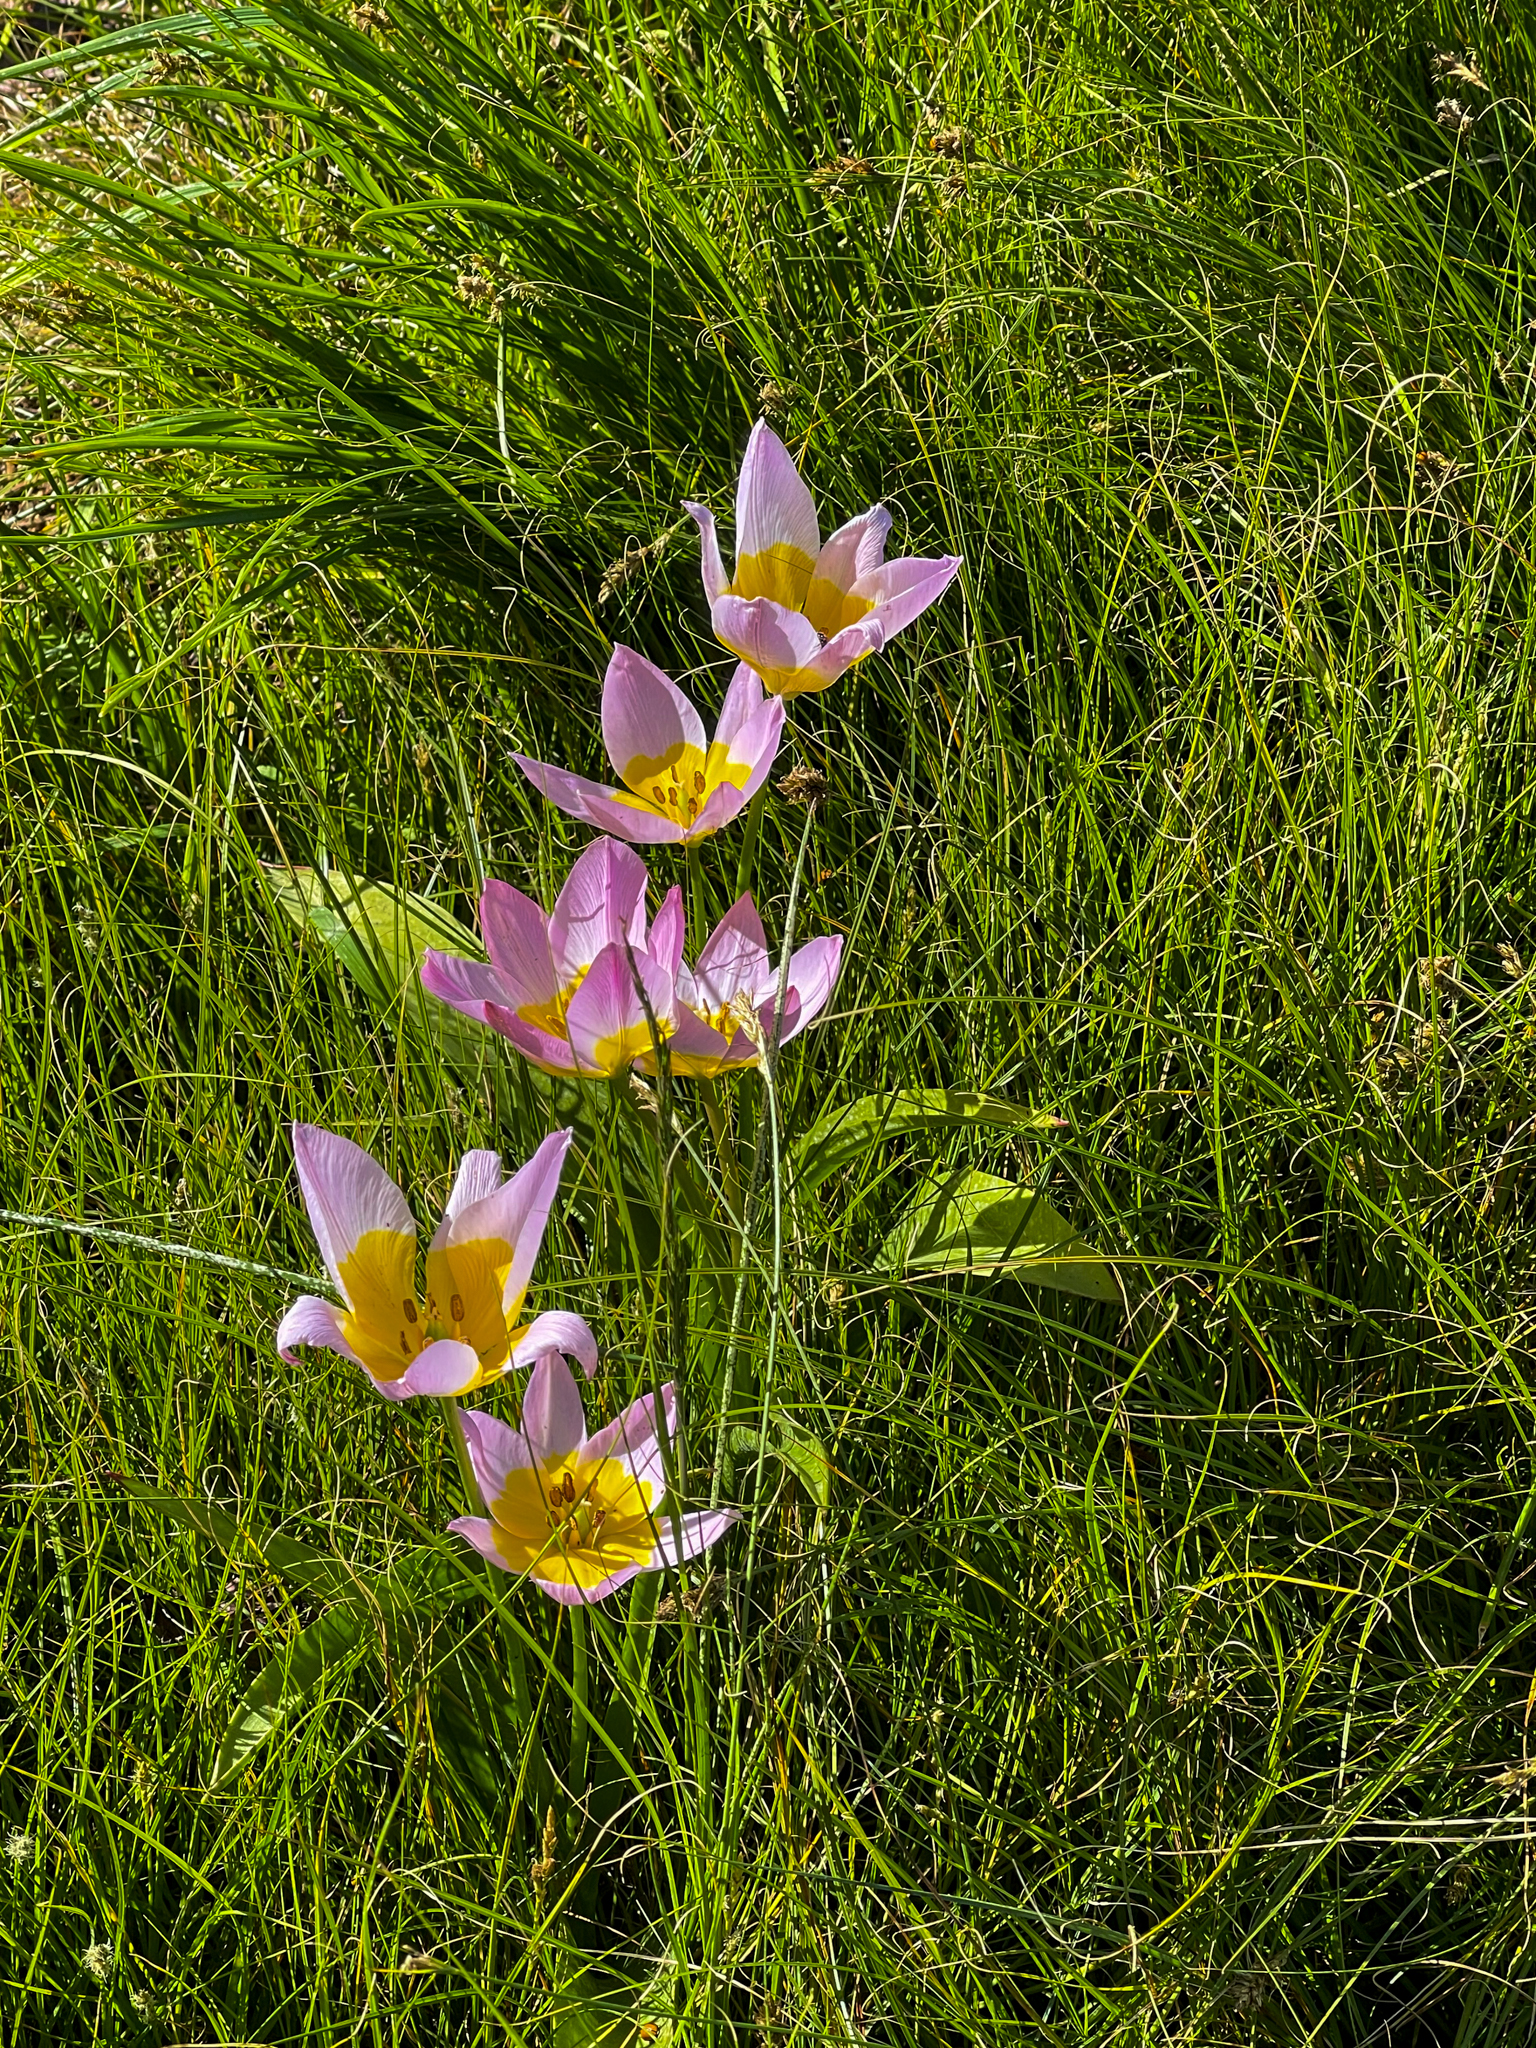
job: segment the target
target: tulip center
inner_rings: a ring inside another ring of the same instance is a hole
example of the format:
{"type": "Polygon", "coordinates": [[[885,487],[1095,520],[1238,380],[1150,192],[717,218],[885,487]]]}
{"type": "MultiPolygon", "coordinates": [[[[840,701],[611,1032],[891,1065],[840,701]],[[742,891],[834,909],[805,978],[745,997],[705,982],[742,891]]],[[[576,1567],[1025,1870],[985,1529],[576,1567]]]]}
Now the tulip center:
{"type": "Polygon", "coordinates": [[[669,819],[684,829],[694,824],[717,788],[724,783],[742,789],[751,773],[750,764],[731,759],[728,745],[716,741],[706,750],[680,740],[659,757],[634,756],[620,771],[627,789],[615,793],[618,800],[669,819]]]}
{"type": "Polygon", "coordinates": [[[472,1346],[486,1374],[494,1374],[506,1362],[509,1341],[501,1297],[504,1265],[511,1255],[504,1244],[480,1240],[428,1251],[426,1296],[416,1286],[416,1239],[401,1233],[377,1231],[364,1234],[338,1269],[350,1310],[342,1325],[348,1342],[373,1376],[389,1383],[401,1377],[429,1344],[447,1337],[472,1346]]]}
{"type": "Polygon", "coordinates": [[[524,1004],[517,1009],[516,1016],[552,1037],[563,1039],[567,1036],[565,1020],[567,1010],[588,972],[588,964],[577,969],[571,979],[565,984],[547,1001],[524,1004]]]}
{"type": "Polygon", "coordinates": [[[560,1465],[513,1470],[491,1510],[498,1548],[511,1566],[548,1580],[590,1587],[621,1566],[649,1561],[658,1535],[651,1516],[658,1490],[649,1481],[637,1480],[625,1463],[611,1457],[583,1465],[574,1456],[560,1465]]]}

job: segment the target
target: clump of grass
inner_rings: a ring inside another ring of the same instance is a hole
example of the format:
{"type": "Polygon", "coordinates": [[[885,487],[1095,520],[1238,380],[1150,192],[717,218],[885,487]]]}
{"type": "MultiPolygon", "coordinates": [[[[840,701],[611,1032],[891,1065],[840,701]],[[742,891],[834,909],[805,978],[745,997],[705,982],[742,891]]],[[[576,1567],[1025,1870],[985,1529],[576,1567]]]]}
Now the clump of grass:
{"type": "MultiPolygon", "coordinates": [[[[837,1465],[829,1511],[787,1481],[759,1525],[757,1590],[682,1588],[654,1636],[655,1725],[625,1737],[658,1819],[623,1812],[583,1867],[568,1801],[532,1802],[518,1739],[464,1726],[494,1624],[465,1618],[339,1667],[235,1790],[205,1790],[227,1709],[307,1606],[260,1566],[132,1503],[151,1484],[370,1570],[456,1511],[422,1419],[271,1354],[282,1280],[88,1235],[12,1226],[3,1288],[7,1431],[0,1958],[10,2039],[488,2040],[560,2023],[594,2037],[614,1983],[643,1987],[622,2024],[683,2039],[1510,2042],[1528,2023],[1528,1904],[1532,972],[1528,176],[1532,45],[1518,21],[1464,43],[1433,14],[1145,6],[1118,14],[669,10],[316,9],[288,0],[27,46],[48,93],[0,156],[9,195],[3,591],[3,1203],[278,1268],[308,1261],[283,1135],[295,1115],[333,1123],[440,1189],[465,1143],[524,1156],[549,1110],[509,1065],[459,1071],[274,908],[269,867],[310,866],[411,886],[463,911],[486,870],[536,888],[570,849],[507,762],[512,748],[596,769],[595,700],[610,634],[679,669],[716,663],[676,500],[725,494],[749,419],[767,408],[841,515],[887,497],[916,547],[964,554],[966,602],[795,715],[797,756],[828,780],[804,918],[848,935],[838,1018],[783,1060],[789,1117],[883,1086],[942,1083],[1011,1093],[1067,1119],[1053,1139],[960,1135],[941,1151],[1032,1180],[1120,1265],[1123,1310],[1016,1287],[884,1287],[877,1252],[933,1147],[897,1144],[790,1215],[791,1403],[837,1465]],[[725,1679],[702,1713],[682,1682],[685,1626],[725,1679]]],[[[554,1246],[553,1283],[597,1315],[616,1397],[639,1365],[650,1268],[588,1189],[554,1246]]],[[[782,899],[802,813],[768,810],[762,896],[782,899]]],[[[548,1633],[547,1749],[570,1730],[567,1646],[548,1633]]],[[[724,852],[701,885],[721,909],[735,879],[724,852]]]]}

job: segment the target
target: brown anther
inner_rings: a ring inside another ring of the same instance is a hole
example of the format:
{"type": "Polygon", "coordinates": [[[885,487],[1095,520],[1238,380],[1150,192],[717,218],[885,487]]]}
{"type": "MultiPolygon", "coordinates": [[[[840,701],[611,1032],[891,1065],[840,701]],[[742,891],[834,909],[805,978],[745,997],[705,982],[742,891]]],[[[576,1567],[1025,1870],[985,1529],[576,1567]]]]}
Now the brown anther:
{"type": "Polygon", "coordinates": [[[677,808],[679,800],[677,788],[675,783],[668,789],[666,801],[674,808],[677,808]]]}
{"type": "Polygon", "coordinates": [[[566,1502],[574,1502],[575,1490],[573,1476],[568,1470],[562,1477],[560,1489],[566,1502]]]}
{"type": "Polygon", "coordinates": [[[418,1320],[418,1308],[414,1299],[408,1297],[402,1304],[404,1316],[408,1324],[415,1324],[418,1320]]]}
{"type": "Polygon", "coordinates": [[[558,1510],[564,1505],[564,1495],[558,1486],[550,1486],[549,1491],[549,1498],[552,1507],[558,1510]]]}
{"type": "Polygon", "coordinates": [[[598,1543],[602,1529],[607,1517],[607,1509],[598,1509],[593,1519],[589,1536],[589,1543],[595,1547],[598,1543]]]}
{"type": "Polygon", "coordinates": [[[459,1294],[455,1293],[450,1299],[450,1317],[453,1322],[458,1323],[463,1321],[465,1312],[463,1300],[459,1294]]]}
{"type": "Polygon", "coordinates": [[[409,1338],[406,1332],[402,1331],[400,1334],[400,1344],[403,1356],[409,1358],[411,1355],[411,1346],[409,1338]]]}
{"type": "Polygon", "coordinates": [[[702,796],[706,788],[706,777],[702,771],[696,769],[693,779],[695,793],[702,796]]]}
{"type": "Polygon", "coordinates": [[[663,804],[666,800],[666,795],[663,789],[660,785],[653,785],[651,794],[654,800],[658,805],[663,804]]]}

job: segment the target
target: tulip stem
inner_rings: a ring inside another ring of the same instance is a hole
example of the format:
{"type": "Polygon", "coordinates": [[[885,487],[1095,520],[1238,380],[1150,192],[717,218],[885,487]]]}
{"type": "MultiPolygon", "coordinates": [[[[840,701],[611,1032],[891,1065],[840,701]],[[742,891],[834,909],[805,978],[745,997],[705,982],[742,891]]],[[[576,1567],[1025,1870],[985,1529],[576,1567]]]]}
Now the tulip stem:
{"type": "MultiPolygon", "coordinates": [[[[772,1025],[760,1056],[764,1105],[759,1121],[748,1190],[741,1208],[736,1284],[723,1371],[709,1506],[717,1508],[724,1484],[736,1364],[749,1270],[749,1246],[758,1198],[772,1139],[777,1193],[777,1108],[775,1092],[776,1067],[802,878],[816,813],[815,803],[809,805],[790,885],[772,1025]]],[[[775,1307],[779,1281],[777,1256],[774,1281],[775,1307]]]]}
{"type": "Polygon", "coordinates": [[[742,1194],[740,1182],[740,1165],[717,1083],[714,1079],[701,1079],[698,1084],[698,1093],[710,1130],[721,1170],[724,1196],[731,1220],[739,1225],[742,1212],[742,1194]]]}
{"type": "Polygon", "coordinates": [[[754,876],[762,815],[768,792],[768,783],[766,779],[748,802],[735,883],[735,895],[739,898],[748,888],[754,876]]]}

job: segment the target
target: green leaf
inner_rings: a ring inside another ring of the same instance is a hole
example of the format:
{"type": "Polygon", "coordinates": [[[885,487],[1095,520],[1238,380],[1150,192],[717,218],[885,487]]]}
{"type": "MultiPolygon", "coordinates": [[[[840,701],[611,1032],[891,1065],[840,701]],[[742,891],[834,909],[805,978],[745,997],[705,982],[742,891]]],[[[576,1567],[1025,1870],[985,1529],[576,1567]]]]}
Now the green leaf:
{"type": "Polygon", "coordinates": [[[475,933],[430,898],[377,883],[355,881],[336,871],[328,874],[305,868],[286,870],[273,867],[261,871],[270,897],[300,926],[314,931],[330,948],[370,1001],[393,1014],[462,1075],[478,1076],[488,1049],[485,1031],[430,994],[420,985],[419,970],[428,947],[478,960],[484,955],[475,933]]]}
{"type": "Polygon", "coordinates": [[[744,1466],[763,1454],[776,1460],[799,1481],[816,1505],[824,1508],[830,1505],[832,1465],[822,1441],[785,1413],[775,1409],[769,1418],[779,1435],[768,1438],[765,1446],[760,1431],[740,1426],[729,1431],[727,1442],[732,1458],[744,1466]]]}
{"type": "Polygon", "coordinates": [[[1001,1097],[949,1088],[899,1090],[872,1094],[826,1112],[793,1146],[795,1188],[804,1195],[879,1145],[920,1131],[983,1127],[1043,1132],[1064,1127],[1063,1120],[1045,1111],[1018,1104],[1001,1097]]]}
{"type": "Polygon", "coordinates": [[[984,1277],[1007,1273],[1020,1280],[1111,1302],[1120,1300],[1111,1265],[1075,1234],[1070,1224],[1037,1192],[989,1173],[962,1168],[942,1178],[930,1178],[885,1242],[879,1263],[897,1277],[924,1278],[955,1274],[984,1277]]]}
{"type": "Polygon", "coordinates": [[[373,1617],[367,1604],[360,1601],[333,1606],[291,1640],[269,1663],[243,1696],[225,1732],[209,1787],[218,1790],[241,1772],[259,1747],[304,1705],[328,1673],[355,1660],[373,1617]]]}
{"type": "Polygon", "coordinates": [[[275,1576],[307,1591],[346,1595],[357,1588],[361,1576],[340,1558],[325,1554],[286,1536],[274,1535],[261,1538],[243,1528],[233,1517],[208,1503],[197,1502],[125,1478],[117,1482],[128,1497],[173,1523],[217,1544],[232,1557],[258,1557],[275,1576]]]}

